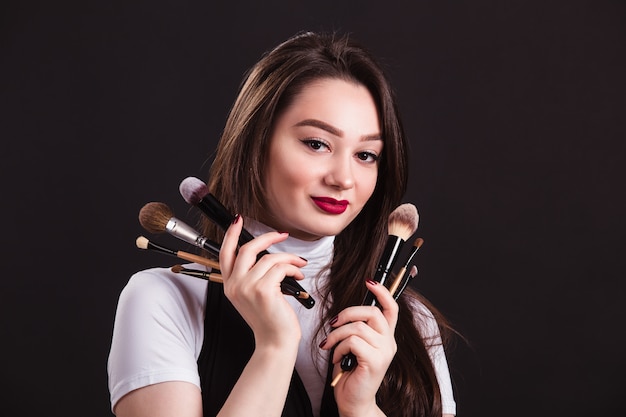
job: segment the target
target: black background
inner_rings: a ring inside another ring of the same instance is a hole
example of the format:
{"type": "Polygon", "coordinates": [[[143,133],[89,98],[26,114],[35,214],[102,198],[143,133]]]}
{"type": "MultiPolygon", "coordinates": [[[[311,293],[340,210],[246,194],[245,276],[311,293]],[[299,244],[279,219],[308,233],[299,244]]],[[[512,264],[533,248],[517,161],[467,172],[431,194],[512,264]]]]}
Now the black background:
{"type": "MultiPolygon", "coordinates": [[[[384,61],[396,88],[411,147],[411,181],[405,200],[418,206],[421,218],[418,233],[426,241],[417,259],[420,273],[415,285],[444,312],[469,343],[460,342],[448,353],[460,416],[590,416],[622,411],[626,287],[624,283],[624,173],[626,116],[626,4],[622,1],[492,1],[336,2],[82,1],[4,1],[0,7],[3,262],[0,314],[2,356],[0,402],[3,415],[109,416],[106,364],[117,298],[132,272],[153,265],[172,265],[173,259],[137,250],[133,240],[144,232],[137,220],[138,210],[149,201],[166,201],[178,216],[192,223],[199,217],[178,194],[178,183],[190,174],[206,178],[211,155],[242,76],[264,51],[300,30],[338,30],[352,33],[384,61]]],[[[169,235],[150,238],[181,248],[169,235]]]]}

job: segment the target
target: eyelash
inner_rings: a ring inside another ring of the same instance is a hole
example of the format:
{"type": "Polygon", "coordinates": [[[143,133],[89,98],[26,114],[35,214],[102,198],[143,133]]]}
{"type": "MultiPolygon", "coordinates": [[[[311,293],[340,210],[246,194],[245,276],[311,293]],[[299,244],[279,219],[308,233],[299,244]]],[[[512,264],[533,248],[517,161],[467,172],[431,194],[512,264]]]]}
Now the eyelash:
{"type": "Polygon", "coordinates": [[[370,162],[374,163],[378,161],[379,160],[379,156],[376,154],[371,152],[365,151],[357,153],[358,158],[365,162],[370,162]],[[360,158],[361,155],[365,155],[367,159],[371,158],[371,161],[368,161],[360,158]]]}
{"type": "Polygon", "coordinates": [[[319,148],[314,148],[313,145],[321,145],[329,149],[331,149],[330,148],[329,144],[319,139],[305,139],[301,141],[310,148],[315,151],[319,151],[321,149],[319,148]]]}
{"type": "MultiPolygon", "coordinates": [[[[313,139],[304,139],[300,141],[314,151],[320,151],[321,147],[322,146],[330,149],[330,145],[324,141],[320,139],[313,139]],[[322,145],[316,148],[313,146],[317,146],[322,145]]],[[[374,163],[379,160],[379,156],[375,153],[367,151],[363,151],[356,154],[359,160],[366,162],[374,163]],[[365,159],[362,159],[361,156],[365,156],[365,159]]]]}

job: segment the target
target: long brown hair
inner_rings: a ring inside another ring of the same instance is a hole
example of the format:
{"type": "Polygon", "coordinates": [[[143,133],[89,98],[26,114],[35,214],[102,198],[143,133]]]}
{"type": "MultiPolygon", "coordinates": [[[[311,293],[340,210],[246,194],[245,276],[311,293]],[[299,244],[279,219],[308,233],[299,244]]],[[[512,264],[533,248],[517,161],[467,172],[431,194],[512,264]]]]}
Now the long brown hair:
{"type": "MultiPolygon", "coordinates": [[[[365,294],[364,279],[372,276],[387,237],[387,218],[399,204],[406,190],[408,174],[408,148],[393,91],[381,66],[369,52],[346,35],[322,34],[307,32],[296,35],[265,54],[248,73],[230,112],[211,168],[208,183],[209,189],[232,211],[257,220],[266,204],[263,181],[270,139],[274,121],[304,87],[313,81],[323,78],[341,79],[358,83],[366,87],[374,99],[378,112],[384,149],[379,162],[377,183],[373,194],[357,217],[335,239],[334,259],[331,266],[329,283],[322,304],[327,306],[319,331],[323,331],[323,324],[346,307],[360,304],[365,294]]],[[[396,336],[398,351],[377,394],[378,405],[388,416],[441,416],[441,401],[438,383],[427,349],[429,342],[421,337],[413,309],[401,298],[396,336]]],[[[221,238],[221,233],[206,219],[203,223],[203,232],[216,239],[221,238]]],[[[431,305],[427,305],[444,325],[442,317],[431,305]]],[[[410,290],[408,297],[420,297],[410,290]]]]}

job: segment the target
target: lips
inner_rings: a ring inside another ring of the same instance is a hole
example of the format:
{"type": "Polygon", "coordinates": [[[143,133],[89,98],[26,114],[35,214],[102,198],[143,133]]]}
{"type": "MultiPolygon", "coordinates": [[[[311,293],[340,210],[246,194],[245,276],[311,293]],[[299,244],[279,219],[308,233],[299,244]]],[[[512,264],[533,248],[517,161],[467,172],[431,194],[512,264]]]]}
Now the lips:
{"type": "Polygon", "coordinates": [[[342,214],[346,210],[349,203],[347,200],[337,200],[333,198],[329,197],[312,197],[312,199],[317,206],[322,210],[327,213],[332,214],[342,214]]]}

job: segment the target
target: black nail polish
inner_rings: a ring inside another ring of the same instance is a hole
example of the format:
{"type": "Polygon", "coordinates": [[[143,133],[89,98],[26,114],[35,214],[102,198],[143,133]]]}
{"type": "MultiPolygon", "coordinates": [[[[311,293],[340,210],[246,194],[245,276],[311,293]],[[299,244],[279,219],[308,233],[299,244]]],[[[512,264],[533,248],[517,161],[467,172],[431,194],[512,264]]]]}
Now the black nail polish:
{"type": "Polygon", "coordinates": [[[233,220],[232,219],[232,224],[236,224],[238,221],[240,217],[240,215],[239,214],[235,214],[233,220]]]}

